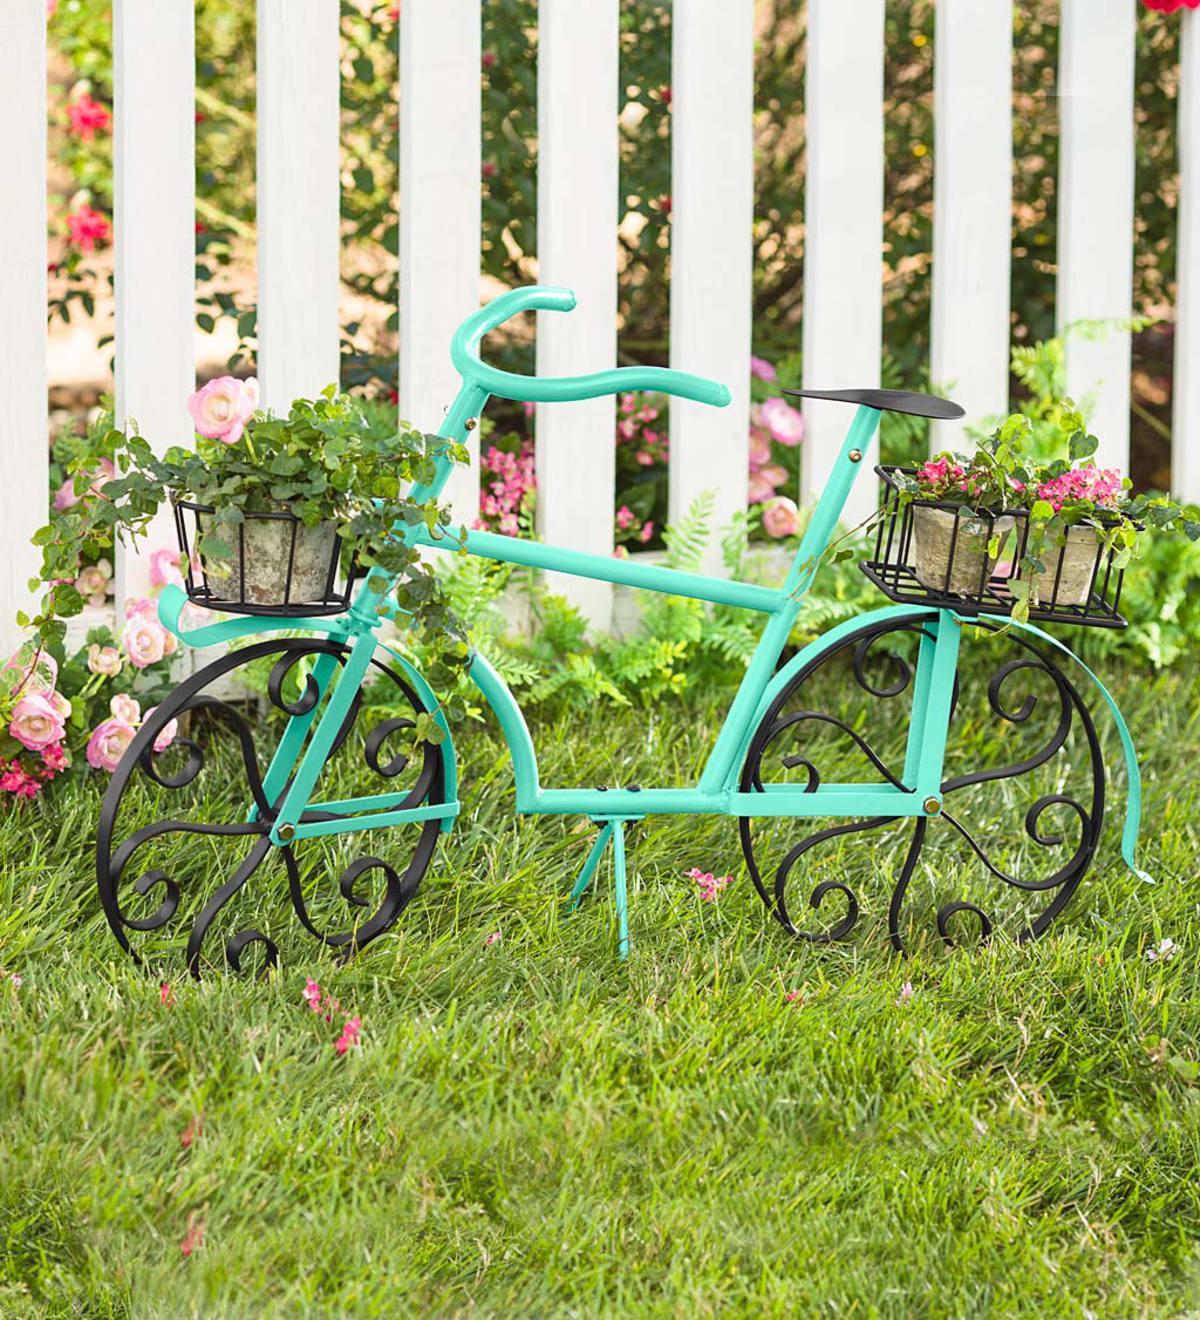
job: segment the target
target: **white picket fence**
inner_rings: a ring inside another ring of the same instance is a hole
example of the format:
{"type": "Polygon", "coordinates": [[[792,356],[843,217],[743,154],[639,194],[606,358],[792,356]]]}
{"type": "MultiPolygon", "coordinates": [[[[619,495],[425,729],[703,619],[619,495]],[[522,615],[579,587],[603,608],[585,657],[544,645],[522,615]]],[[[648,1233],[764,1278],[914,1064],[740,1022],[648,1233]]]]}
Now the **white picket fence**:
{"type": "MultiPolygon", "coordinates": [[[[754,0],[674,0],[671,364],[729,382],[735,402],[722,412],[679,401],[672,408],[670,498],[676,515],[702,490],[715,490],[722,519],[745,500],[751,307],[754,0]]],[[[114,0],[117,410],[164,443],[187,442],[191,431],[182,401],[193,385],[195,32],[192,0],[114,0]]],[[[327,384],[338,371],[338,0],[258,0],[260,374],[266,403],[278,406],[327,384]]],[[[935,74],[936,170],[932,370],[977,418],[1004,410],[1009,376],[1012,0],[938,0],[935,74]]],[[[452,329],[480,300],[480,0],[404,0],[401,39],[401,415],[433,430],[457,385],[446,352],[452,329]]],[[[881,357],[884,0],[808,0],[807,132],[807,180],[795,203],[807,226],[803,343],[805,382],[813,386],[876,385],[881,357]]],[[[578,311],[541,317],[537,362],[540,373],[596,370],[616,361],[618,0],[540,0],[539,67],[539,278],[578,290],[578,311]]],[[[5,126],[5,178],[0,209],[0,641],[13,641],[12,618],[38,562],[26,539],[46,514],[46,41],[44,0],[4,0],[0,5],[0,120],[5,126]]],[[[1130,316],[1133,253],[1135,0],[1062,0],[1058,322],[1130,316]]],[[[1200,12],[1184,11],[1180,114],[1181,182],[1173,467],[1178,494],[1200,499],[1200,12]]],[[[603,400],[542,410],[537,434],[542,529],[548,540],[603,553],[612,549],[613,404],[603,400]]],[[[1123,465],[1129,453],[1130,342],[1127,333],[1071,343],[1068,374],[1075,393],[1094,393],[1104,459],[1123,465]]],[[[805,495],[821,488],[847,418],[834,407],[813,406],[802,461],[805,495]]],[[[459,473],[452,492],[459,513],[469,516],[477,499],[478,472],[459,473]]],[[[585,583],[578,597],[595,619],[608,616],[608,588],[585,583]]],[[[863,482],[849,515],[865,515],[871,493],[863,482]]],[[[134,561],[118,594],[138,584],[134,561]]]]}

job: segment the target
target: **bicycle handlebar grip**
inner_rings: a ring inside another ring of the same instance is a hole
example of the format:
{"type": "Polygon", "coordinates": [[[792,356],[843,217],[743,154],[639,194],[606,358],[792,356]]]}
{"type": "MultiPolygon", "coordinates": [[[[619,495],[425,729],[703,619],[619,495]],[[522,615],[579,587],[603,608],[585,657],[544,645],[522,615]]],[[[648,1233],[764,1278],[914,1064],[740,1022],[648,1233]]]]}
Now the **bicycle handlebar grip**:
{"type": "Polygon", "coordinates": [[[486,364],[479,355],[479,345],[484,335],[511,317],[527,310],[571,311],[577,303],[573,292],[566,288],[535,285],[509,290],[463,321],[451,340],[451,360],[462,377],[497,396],[520,401],[541,402],[573,401],[636,390],[653,390],[697,401],[711,406],[724,407],[732,400],[727,386],[695,375],[659,367],[629,367],[571,377],[536,377],[507,372],[486,364]]]}

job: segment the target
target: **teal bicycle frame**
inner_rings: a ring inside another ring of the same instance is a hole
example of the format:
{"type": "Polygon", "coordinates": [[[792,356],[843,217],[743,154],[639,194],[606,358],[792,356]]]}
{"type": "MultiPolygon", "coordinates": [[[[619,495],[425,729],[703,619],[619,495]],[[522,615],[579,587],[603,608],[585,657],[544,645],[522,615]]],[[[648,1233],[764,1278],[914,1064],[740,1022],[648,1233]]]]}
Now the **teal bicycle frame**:
{"type": "MultiPolygon", "coordinates": [[[[494,667],[478,652],[470,656],[470,675],[497,718],[512,756],[518,814],[582,814],[603,826],[572,897],[579,900],[609,840],[613,841],[622,954],[627,949],[623,825],[653,815],[690,813],[790,817],[935,816],[942,810],[943,766],[963,624],[971,622],[950,610],[895,604],[854,619],[828,632],[779,669],[779,659],[881,421],[878,409],[859,406],[784,583],[776,589],[567,549],[482,531],[432,536],[424,526],[396,528],[407,543],[751,610],[767,616],[763,632],[697,783],[689,788],[542,788],[533,741],[516,699],[494,667]],[[920,639],[902,784],[820,783],[812,792],[791,784],[765,784],[763,792],[743,793],[736,787],[753,731],[796,670],[864,624],[907,616],[928,620],[920,639]]],[[[460,809],[453,747],[435,693],[402,652],[376,635],[382,619],[395,616],[387,600],[392,581],[377,571],[368,576],[348,613],[334,618],[234,618],[188,631],[180,627],[185,594],[169,587],[159,601],[163,624],[190,646],[207,646],[254,633],[288,630],[319,631],[349,648],[342,666],[329,654],[318,656],[312,672],[322,698],[308,714],[290,718],[263,782],[269,800],[284,792],[270,837],[276,847],[308,837],[435,819],[448,831],[460,809]],[[384,646],[447,736],[446,802],[401,809],[402,794],[382,794],[331,802],[310,800],[338,732],[378,646],[384,646]],[[332,819],[302,819],[318,812],[332,819]]],[[[506,293],[468,319],[455,334],[450,353],[463,382],[439,433],[446,441],[464,443],[490,396],[541,403],[571,401],[635,390],[654,390],[722,407],[730,401],[727,387],[671,369],[634,367],[569,378],[523,377],[491,367],[477,355],[482,336],[515,313],[532,309],[567,311],[575,305],[572,292],[531,286],[506,293]]],[[[1140,808],[1140,784],[1132,740],[1111,695],[1088,670],[1116,719],[1130,776],[1123,853],[1132,868],[1140,808]]],[[[418,502],[439,496],[454,465],[445,453],[437,458],[435,479],[411,492],[418,502]]],[[[1027,623],[1021,626],[1075,659],[1065,646],[1027,623]]]]}

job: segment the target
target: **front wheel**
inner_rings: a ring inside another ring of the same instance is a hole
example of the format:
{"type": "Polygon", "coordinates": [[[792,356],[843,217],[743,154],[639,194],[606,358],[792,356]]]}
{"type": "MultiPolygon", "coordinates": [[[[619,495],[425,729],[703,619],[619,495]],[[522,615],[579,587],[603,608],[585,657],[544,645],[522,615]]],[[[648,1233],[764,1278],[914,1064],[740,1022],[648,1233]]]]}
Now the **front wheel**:
{"type": "MultiPolygon", "coordinates": [[[[873,817],[832,822],[817,830],[810,818],[740,817],[740,836],[747,868],[763,901],[791,935],[822,944],[850,935],[873,896],[886,914],[888,940],[898,952],[917,946],[934,933],[949,945],[971,931],[981,941],[1002,930],[1020,942],[1039,937],[1065,908],[1093,861],[1105,814],[1105,771],[1095,725],[1079,693],[1048,653],[1014,631],[980,621],[965,640],[953,695],[943,783],[944,809],[937,817],[873,817]]],[[[823,782],[872,782],[902,787],[918,649],[936,616],[924,610],[863,625],[799,668],[763,717],[750,743],[740,782],[741,792],[762,791],[766,783],[790,783],[810,792],[823,782]]]]}
{"type": "MultiPolygon", "coordinates": [[[[144,723],[114,772],[101,807],[95,865],[100,899],[114,936],[136,958],[157,958],[182,948],[188,969],[198,976],[207,959],[205,942],[212,926],[225,927],[224,960],[237,971],[251,949],[264,969],[279,962],[278,944],[266,931],[285,889],[296,917],[313,937],[348,956],[389,929],[412,898],[431,862],[442,825],[438,819],[312,837],[278,848],[268,838],[294,769],[292,753],[344,666],[349,647],[326,639],[276,639],[253,644],[215,661],[180,684],[144,723]],[[272,766],[282,738],[287,765],[272,766]],[[249,881],[256,876],[268,883],[252,891],[249,881]]],[[[318,781],[316,796],[328,803],[375,793],[392,794],[392,808],[443,804],[446,800],[446,758],[442,747],[425,742],[412,749],[408,737],[424,704],[398,668],[375,657],[365,685],[356,693],[318,781]]],[[[301,819],[305,823],[335,819],[335,813],[310,808],[301,819]]]]}

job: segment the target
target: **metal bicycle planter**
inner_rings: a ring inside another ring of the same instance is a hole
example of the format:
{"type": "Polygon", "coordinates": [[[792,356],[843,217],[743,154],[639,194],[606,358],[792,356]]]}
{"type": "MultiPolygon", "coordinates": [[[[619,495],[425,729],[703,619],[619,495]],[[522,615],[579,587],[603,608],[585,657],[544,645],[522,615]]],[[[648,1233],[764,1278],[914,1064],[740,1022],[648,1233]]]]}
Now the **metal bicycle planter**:
{"type": "MultiPolygon", "coordinates": [[[[962,415],[953,403],[898,391],[844,391],[824,395],[857,405],[845,442],[785,581],[777,589],[661,568],[473,531],[466,534],[466,553],[756,611],[765,617],[762,635],[696,784],[685,788],[542,787],[531,735],[513,694],[482,654],[471,657],[470,675],[495,714],[512,756],[519,815],[585,815],[600,827],[570,899],[577,904],[612,844],[619,950],[628,952],[625,829],[651,816],[699,813],[737,818],[748,869],[764,900],[788,931],[822,942],[848,934],[858,920],[860,901],[844,879],[823,879],[802,893],[813,910],[838,893],[844,903],[822,928],[801,930],[788,899],[789,881],[818,845],[895,827],[911,831],[891,891],[888,926],[893,945],[903,948],[902,910],[933,826],[961,836],[987,877],[1022,896],[1014,935],[1036,938],[1065,906],[1094,857],[1105,808],[1105,773],[1095,726],[1078,690],[1057,662],[1072,652],[1031,624],[1009,625],[1000,640],[1016,654],[998,666],[986,689],[989,712],[1009,731],[1025,731],[1036,708],[1052,707],[1053,730],[1022,754],[948,775],[946,737],[960,706],[959,641],[978,611],[971,602],[926,594],[918,604],[895,603],[844,622],[781,664],[796,617],[886,408],[944,418],[962,415]],[[1032,846],[1069,853],[1047,873],[1027,878],[998,865],[957,808],[980,785],[1008,785],[1049,766],[1056,780],[1028,806],[1024,827],[1032,846]],[[808,698],[844,655],[866,706],[852,726],[838,691],[839,715],[822,709],[808,698]],[[868,766],[872,779],[838,782],[823,778],[812,740],[839,738],[868,766]],[[1076,796],[1064,790],[1059,759],[1069,739],[1082,750],[1086,790],[1076,796]],[[887,711],[883,751],[860,730],[870,712],[887,711]],[[1016,678],[1041,682],[1048,700],[1010,697],[1016,678]],[[1045,823],[1053,811],[1078,827],[1074,846],[1045,823]],[[818,817],[842,822],[811,830],[818,817]]],[[[263,930],[224,911],[261,870],[274,893],[285,878],[295,913],[313,936],[350,954],[389,928],[409,902],[461,808],[454,745],[432,689],[404,654],[377,634],[388,611],[388,580],[369,573],[348,611],[335,617],[239,617],[189,630],[180,626],[186,593],[170,587],[159,602],[162,622],[190,646],[209,646],[256,633],[313,633],[266,638],[216,660],[181,683],[140,730],[113,777],[101,814],[97,845],[99,896],[120,944],[172,928],[185,892],[195,886],[210,896],[192,920],[185,958],[198,975],[206,935],[220,917],[226,923],[224,957],[236,970],[252,944],[268,966],[277,961],[276,944],[263,930]],[[288,719],[276,741],[268,721],[252,725],[224,694],[229,674],[252,666],[262,674],[270,703],[288,719]],[[423,711],[435,717],[446,736],[410,758],[386,748],[423,711]],[[122,806],[135,786],[160,798],[165,818],[122,835],[122,806]],[[341,929],[325,930],[317,914],[318,891],[332,876],[353,917],[341,929]],[[365,797],[338,797],[344,768],[360,754],[385,790],[365,797]],[[154,744],[173,719],[187,724],[170,748],[156,753],[154,744]]],[[[575,303],[569,290],[533,287],[508,292],[466,320],[450,347],[463,383],[440,434],[463,439],[491,395],[543,404],[646,389],[723,407],[730,395],[723,385],[661,368],[627,368],[574,378],[532,379],[494,369],[478,356],[483,335],[526,309],[568,311],[575,303]]],[[[1131,867],[1141,803],[1132,741],[1112,698],[1090,671],[1082,670],[1108,704],[1123,746],[1130,783],[1122,854],[1131,867]]],[[[971,915],[985,937],[995,924],[986,906],[960,897],[936,907],[936,930],[947,940],[971,915]]],[[[458,550],[418,528],[397,530],[414,544],[458,550]]],[[[421,499],[439,493],[452,465],[443,458],[421,499]]]]}

